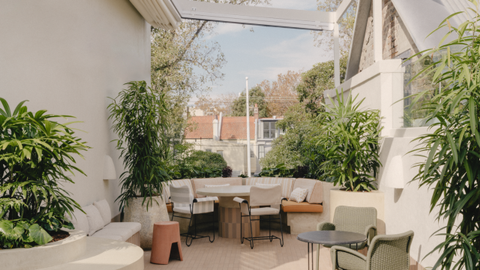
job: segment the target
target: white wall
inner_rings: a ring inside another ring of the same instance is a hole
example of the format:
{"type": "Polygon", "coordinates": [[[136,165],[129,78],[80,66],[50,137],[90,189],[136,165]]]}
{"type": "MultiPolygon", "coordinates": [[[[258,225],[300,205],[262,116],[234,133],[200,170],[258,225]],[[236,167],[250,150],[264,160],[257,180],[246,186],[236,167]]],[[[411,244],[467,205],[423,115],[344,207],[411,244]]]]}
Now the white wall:
{"type": "Polygon", "coordinates": [[[103,181],[102,176],[104,155],[108,154],[114,159],[118,178],[123,169],[114,144],[110,142],[115,137],[111,131],[106,108],[110,101],[106,97],[115,97],[126,82],[133,80],[150,80],[150,27],[131,4],[128,0],[38,0],[0,0],[0,96],[4,98],[13,106],[22,100],[30,100],[26,105],[31,110],[47,109],[49,113],[74,115],[83,123],[72,126],[86,132],[76,132],[93,148],[84,153],[84,159],[77,157],[77,164],[88,176],[77,175],[73,177],[75,185],[66,184],[66,189],[72,192],[74,199],[83,206],[104,198],[110,203],[114,215],[118,214],[118,205],[113,202],[119,194],[119,181],[103,181]]]}
{"type": "MultiPolygon", "coordinates": [[[[397,102],[403,98],[403,75],[404,71],[401,65],[401,60],[385,60],[375,63],[343,84],[338,89],[344,89],[345,96],[352,93],[355,97],[358,93],[358,101],[365,98],[361,108],[379,109],[381,113],[383,130],[382,135],[383,139],[380,156],[383,166],[380,171],[378,178],[379,190],[385,194],[385,225],[387,234],[393,234],[413,230],[415,234],[412,244],[410,256],[425,267],[433,266],[439,256],[435,254],[422,261],[425,255],[441,242],[441,237],[429,237],[443,225],[434,220],[438,209],[434,209],[433,214],[429,213],[432,191],[424,187],[420,188],[417,182],[410,182],[418,171],[413,165],[422,160],[407,153],[416,147],[416,143],[410,142],[416,137],[426,132],[428,128],[402,128],[403,122],[403,101],[397,102]],[[401,156],[400,167],[391,160],[396,156],[401,156]],[[403,189],[393,188],[397,183],[402,183],[403,189]]],[[[335,98],[335,90],[329,90],[327,94],[335,98]]]]}

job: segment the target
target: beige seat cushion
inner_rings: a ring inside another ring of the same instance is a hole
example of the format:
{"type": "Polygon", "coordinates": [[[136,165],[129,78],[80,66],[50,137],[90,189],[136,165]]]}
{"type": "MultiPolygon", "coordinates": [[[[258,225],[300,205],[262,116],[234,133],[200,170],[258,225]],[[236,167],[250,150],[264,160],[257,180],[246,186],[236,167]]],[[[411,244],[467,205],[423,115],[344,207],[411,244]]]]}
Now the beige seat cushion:
{"type": "Polygon", "coordinates": [[[323,206],[320,204],[313,204],[306,202],[302,202],[300,203],[292,201],[283,201],[282,204],[283,208],[283,212],[300,213],[322,213],[323,211],[323,206]]]}
{"type": "Polygon", "coordinates": [[[307,202],[317,204],[323,203],[323,188],[322,181],[311,179],[300,178],[295,180],[294,189],[297,188],[306,188],[310,191],[309,192],[306,199],[307,202]]]}

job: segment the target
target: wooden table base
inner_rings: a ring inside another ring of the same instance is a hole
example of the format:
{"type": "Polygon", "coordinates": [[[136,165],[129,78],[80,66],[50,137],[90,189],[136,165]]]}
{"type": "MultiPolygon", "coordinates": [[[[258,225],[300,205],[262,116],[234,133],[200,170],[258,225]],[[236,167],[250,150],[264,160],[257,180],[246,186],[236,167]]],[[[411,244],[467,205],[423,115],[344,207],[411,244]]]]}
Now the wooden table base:
{"type": "MultiPolygon", "coordinates": [[[[240,208],[231,208],[219,206],[219,233],[218,233],[220,237],[229,238],[240,239],[241,234],[240,233],[241,224],[240,223],[240,208]]],[[[243,230],[243,237],[250,237],[250,222],[248,217],[244,217],[242,222],[243,230]]],[[[256,237],[260,235],[260,222],[260,220],[252,221],[253,236],[256,237]]],[[[252,216],[253,219],[258,219],[260,216],[252,216]]]]}

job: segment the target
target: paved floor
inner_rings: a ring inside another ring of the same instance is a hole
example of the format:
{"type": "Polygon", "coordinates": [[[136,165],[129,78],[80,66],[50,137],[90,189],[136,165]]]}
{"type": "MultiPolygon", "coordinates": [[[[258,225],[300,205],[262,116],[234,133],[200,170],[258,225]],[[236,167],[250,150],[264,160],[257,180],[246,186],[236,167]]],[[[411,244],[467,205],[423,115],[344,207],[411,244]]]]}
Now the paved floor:
{"type": "MultiPolygon", "coordinates": [[[[153,270],[160,269],[164,270],[175,269],[183,269],[187,270],[198,269],[220,270],[231,269],[239,270],[256,269],[262,270],[267,269],[285,270],[298,269],[307,269],[307,244],[296,239],[296,235],[284,234],[284,240],[285,242],[284,247],[280,247],[279,240],[269,241],[256,241],[253,249],[251,249],[248,242],[241,244],[239,239],[230,239],[222,238],[217,236],[214,242],[210,243],[207,238],[196,240],[195,239],[190,247],[186,247],[184,237],[182,237],[182,243],[183,261],[171,260],[168,265],[156,265],[150,263],[150,251],[145,251],[145,270],[153,270]]],[[[321,247],[321,265],[320,270],[331,269],[329,249],[321,247]]],[[[262,231],[261,235],[268,235],[268,231],[262,231]]],[[[280,232],[274,232],[275,235],[280,235],[280,232]]]]}

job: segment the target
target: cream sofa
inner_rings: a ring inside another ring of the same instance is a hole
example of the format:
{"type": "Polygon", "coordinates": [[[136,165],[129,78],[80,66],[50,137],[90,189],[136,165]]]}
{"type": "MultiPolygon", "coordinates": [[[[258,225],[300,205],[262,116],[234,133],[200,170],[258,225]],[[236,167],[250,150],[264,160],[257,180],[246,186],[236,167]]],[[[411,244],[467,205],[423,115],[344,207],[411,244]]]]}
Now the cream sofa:
{"type": "Polygon", "coordinates": [[[316,224],[325,221],[329,221],[330,216],[329,207],[324,207],[329,197],[329,190],[334,186],[330,183],[309,179],[300,178],[296,179],[294,178],[264,177],[253,177],[249,178],[210,178],[173,180],[164,184],[163,195],[166,199],[168,211],[171,212],[171,204],[169,200],[170,194],[168,185],[179,186],[185,185],[189,186],[195,198],[199,198],[204,196],[196,194],[196,190],[205,187],[205,185],[219,185],[223,184],[238,185],[278,184],[282,187],[282,197],[286,199],[282,203],[282,209],[284,213],[287,226],[291,234],[298,234],[304,232],[316,230],[316,224]],[[307,189],[308,193],[305,201],[300,203],[289,200],[292,192],[296,187],[307,189]]]}
{"type": "Polygon", "coordinates": [[[70,219],[76,230],[81,230],[89,236],[127,242],[140,246],[140,237],[139,233],[141,228],[141,224],[137,222],[111,222],[112,218],[110,206],[106,200],[100,200],[102,201],[95,202],[91,205],[83,207],[84,213],[77,209],[75,209],[73,215],[70,219]]]}

